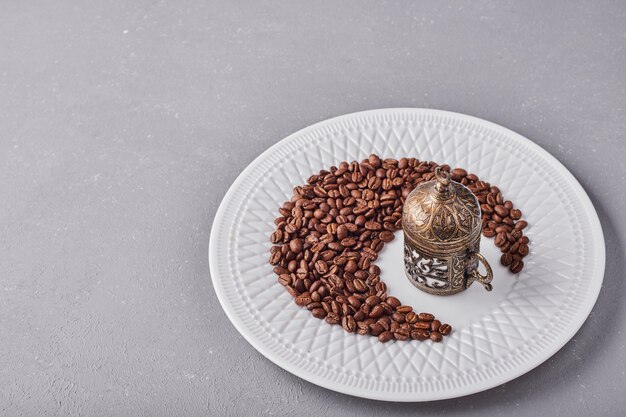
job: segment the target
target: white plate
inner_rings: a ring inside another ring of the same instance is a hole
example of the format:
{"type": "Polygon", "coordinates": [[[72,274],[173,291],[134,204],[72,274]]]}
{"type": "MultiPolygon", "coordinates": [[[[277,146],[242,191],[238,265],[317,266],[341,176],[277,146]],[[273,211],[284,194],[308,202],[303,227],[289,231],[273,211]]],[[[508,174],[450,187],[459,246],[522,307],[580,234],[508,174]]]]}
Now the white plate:
{"type": "Polygon", "coordinates": [[[209,257],[214,288],[226,313],[239,332],[262,354],[291,373],[329,389],[366,398],[393,401],[424,401],[458,397],[497,386],[529,371],[553,355],[576,333],[591,311],[602,284],[605,261],[604,239],[598,217],[586,193],[566,168],[544,150],[518,134],[487,121],[455,113],[421,109],[384,109],[345,115],[310,126],[275,144],[247,167],[230,188],[217,212],[211,234],[209,257]],[[279,206],[291,196],[293,186],[304,184],[310,175],[345,160],[362,160],[374,152],[385,158],[409,156],[465,168],[502,189],[505,196],[524,212],[531,250],[522,273],[515,277],[499,264],[499,253],[490,239],[482,238],[482,250],[494,269],[494,291],[489,293],[477,285],[455,296],[439,297],[416,290],[404,277],[401,234],[382,251],[378,264],[390,293],[420,311],[429,311],[456,329],[443,343],[419,342],[380,343],[373,337],[346,333],[340,326],[332,326],[312,317],[307,310],[295,305],[291,296],[278,284],[269,264],[270,236],[279,206]]]}

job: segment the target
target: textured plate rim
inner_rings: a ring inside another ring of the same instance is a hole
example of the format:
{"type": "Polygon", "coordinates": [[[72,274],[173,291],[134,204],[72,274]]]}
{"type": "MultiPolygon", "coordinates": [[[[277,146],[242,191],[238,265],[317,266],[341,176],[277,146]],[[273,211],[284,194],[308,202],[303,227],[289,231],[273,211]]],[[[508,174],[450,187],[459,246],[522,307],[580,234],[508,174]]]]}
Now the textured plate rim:
{"type": "Polygon", "coordinates": [[[212,281],[217,297],[226,315],[238,331],[254,348],[268,359],[285,370],[305,380],[333,391],[364,398],[386,401],[409,402],[421,402],[455,398],[480,392],[493,388],[510,381],[532,370],[554,355],[575,335],[585,322],[596,302],[603,282],[605,266],[605,244],[601,225],[596,211],[589,197],[579,182],[564,165],[542,147],[514,131],[489,121],[465,114],[441,110],[417,108],[383,108],[346,114],[321,121],[306,127],[291,134],[270,147],[253,160],[237,177],[224,196],[216,213],[211,229],[208,254],[212,281]],[[571,186],[590,223],[590,232],[593,236],[594,246],[593,258],[596,262],[589,290],[576,316],[564,331],[562,337],[512,371],[502,373],[473,384],[452,389],[423,393],[419,393],[419,398],[411,396],[411,393],[383,393],[337,383],[295,367],[279,355],[268,349],[251,335],[229,302],[218,279],[218,247],[217,242],[218,230],[224,226],[225,211],[239,187],[249,174],[261,164],[265,158],[287,143],[312,131],[350,119],[359,117],[398,116],[411,113],[452,118],[484,126],[509,137],[531,149],[548,160],[571,186]]]}

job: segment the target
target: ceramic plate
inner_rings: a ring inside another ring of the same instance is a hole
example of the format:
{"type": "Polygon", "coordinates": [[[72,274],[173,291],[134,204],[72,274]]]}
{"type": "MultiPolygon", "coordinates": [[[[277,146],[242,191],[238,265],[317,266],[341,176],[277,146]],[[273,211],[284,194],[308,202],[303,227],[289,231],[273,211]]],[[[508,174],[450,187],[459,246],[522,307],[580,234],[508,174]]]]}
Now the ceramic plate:
{"type": "Polygon", "coordinates": [[[603,280],[605,249],[600,223],[588,196],[566,168],[539,146],[508,129],[474,117],[442,111],[419,109],[384,109],[346,115],[315,124],[284,139],[261,155],[245,169],[228,191],[216,215],[211,234],[209,257],[213,284],[223,308],[235,327],[256,349],[280,367],[315,384],[350,395],[389,401],[423,401],[451,398],[474,393],[505,383],[532,369],[557,352],[580,328],[596,301],[603,280]],[[362,160],[372,153],[395,158],[407,156],[463,167],[502,189],[504,195],[523,211],[531,250],[521,274],[514,276],[499,264],[499,252],[491,240],[483,237],[481,248],[494,269],[493,292],[486,292],[480,284],[452,297],[433,296],[416,289],[404,278],[401,234],[380,253],[381,278],[388,284],[388,292],[418,310],[431,312],[456,330],[440,344],[425,341],[379,343],[374,337],[351,334],[312,317],[308,311],[295,305],[291,296],[278,284],[269,264],[270,236],[279,205],[290,198],[293,186],[304,184],[310,175],[346,160],[362,160]]]}

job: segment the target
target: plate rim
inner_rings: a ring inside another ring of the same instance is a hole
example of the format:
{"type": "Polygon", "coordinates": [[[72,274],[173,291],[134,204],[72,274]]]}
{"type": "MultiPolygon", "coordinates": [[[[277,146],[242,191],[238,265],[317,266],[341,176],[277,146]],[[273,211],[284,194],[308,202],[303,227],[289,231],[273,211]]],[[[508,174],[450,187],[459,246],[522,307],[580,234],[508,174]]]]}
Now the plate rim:
{"type": "Polygon", "coordinates": [[[246,166],[233,182],[224,195],[216,212],[211,228],[208,252],[210,274],[213,287],[222,308],[230,321],[247,342],[266,358],[286,371],[311,383],[336,392],[368,399],[399,402],[423,402],[457,398],[488,390],[515,379],[539,366],[553,356],[572,339],[586,321],[597,301],[603,283],[606,263],[606,245],[600,220],[591,199],[575,176],[555,157],[536,143],[508,128],[481,118],[461,113],[444,110],[421,108],[400,107],[396,108],[381,108],[349,113],[322,120],[298,130],[280,140],[264,151],[246,166]],[[398,115],[410,113],[456,118],[488,127],[495,131],[512,137],[547,158],[572,186],[576,195],[589,217],[591,233],[596,241],[594,257],[597,262],[599,279],[595,279],[589,289],[588,302],[579,310],[581,319],[573,322],[560,340],[541,354],[531,358],[515,372],[503,373],[471,385],[447,390],[424,393],[419,393],[423,398],[412,398],[409,393],[399,396],[382,392],[378,393],[329,381],[325,378],[310,374],[306,371],[298,368],[258,343],[247,330],[227,300],[226,295],[216,278],[218,259],[217,231],[224,221],[226,207],[232,199],[239,186],[254,169],[269,155],[286,143],[312,131],[348,119],[363,116],[398,115]]]}

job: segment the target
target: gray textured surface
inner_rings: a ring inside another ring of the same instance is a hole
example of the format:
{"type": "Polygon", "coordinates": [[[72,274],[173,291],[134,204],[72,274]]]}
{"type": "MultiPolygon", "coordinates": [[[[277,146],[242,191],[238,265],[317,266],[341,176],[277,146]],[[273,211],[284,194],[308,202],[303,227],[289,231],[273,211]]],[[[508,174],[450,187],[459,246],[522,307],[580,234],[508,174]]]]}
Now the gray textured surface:
{"type": "Polygon", "coordinates": [[[152,416],[195,415],[335,415],[618,416],[626,412],[626,326],[624,288],[626,223],[624,219],[626,96],[626,4],[622,2],[457,2],[307,1],[191,2],[183,1],[73,2],[62,0],[38,5],[17,1],[3,1],[0,25],[0,412],[3,416],[128,415],[152,416]],[[220,309],[210,282],[207,253],[210,225],[220,200],[238,173],[265,149],[293,131],[329,117],[365,109],[402,106],[439,108],[471,114],[507,126],[540,144],[565,164],[588,191],[601,218],[607,243],[607,266],[604,286],[591,317],[571,342],[539,368],[499,388],[465,398],[426,404],[391,404],[351,398],[305,383],[266,360],[241,338],[220,309]]]}

